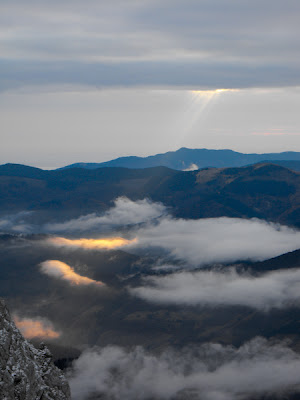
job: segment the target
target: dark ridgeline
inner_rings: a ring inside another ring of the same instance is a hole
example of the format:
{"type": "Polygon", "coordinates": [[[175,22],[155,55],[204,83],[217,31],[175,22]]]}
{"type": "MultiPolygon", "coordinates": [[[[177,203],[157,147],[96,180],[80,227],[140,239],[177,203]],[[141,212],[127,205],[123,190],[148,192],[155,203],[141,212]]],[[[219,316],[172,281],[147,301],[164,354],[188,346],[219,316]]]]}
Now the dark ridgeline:
{"type": "Polygon", "coordinates": [[[120,167],[137,169],[138,168],[147,168],[159,166],[164,166],[172,169],[183,170],[189,168],[193,165],[196,165],[198,169],[210,167],[224,168],[229,167],[239,167],[260,162],[264,162],[268,161],[277,164],[275,163],[291,168],[300,169],[300,152],[294,152],[273,153],[257,154],[245,154],[229,150],[192,149],[182,147],[176,151],[171,151],[161,154],[145,157],[138,157],[134,156],[122,157],[105,162],[99,163],[75,163],[62,168],[62,169],[78,167],[81,168],[94,169],[104,167],[120,167]]]}
{"type": "MultiPolygon", "coordinates": [[[[169,347],[177,349],[209,342],[238,346],[258,336],[273,340],[288,339],[293,350],[299,351],[300,310],[295,306],[263,312],[241,305],[212,307],[153,304],[131,295],[126,288],[143,285],[143,278],[157,274],[164,275],[167,271],[154,271],[152,267],[156,260],[146,255],[135,255],[122,251],[89,251],[77,249],[68,252],[64,249],[45,246],[42,235],[24,235],[2,234],[0,238],[1,277],[0,282],[0,292],[12,308],[25,315],[34,310],[34,314],[46,317],[64,333],[57,343],[50,344],[58,366],[65,369],[77,355],[76,350],[83,344],[104,346],[114,344],[129,348],[136,345],[142,346],[155,354],[169,347]],[[39,264],[48,259],[56,259],[69,263],[77,272],[107,284],[105,290],[89,287],[73,287],[62,280],[48,277],[41,273],[39,264]]],[[[133,200],[148,198],[165,204],[173,216],[185,218],[199,218],[224,216],[247,218],[256,217],[293,226],[300,227],[300,174],[283,166],[267,163],[260,163],[246,167],[222,168],[208,168],[197,171],[182,171],[161,167],[134,169],[114,167],[93,169],[75,168],[51,171],[14,164],[0,165],[0,208],[3,216],[21,211],[33,211],[38,221],[52,219],[59,221],[93,212],[101,213],[109,208],[117,196],[126,196],[133,200]]],[[[266,272],[300,267],[300,249],[266,261],[253,263],[241,261],[237,267],[238,271],[246,270],[249,275],[257,276],[266,272]]],[[[269,395],[246,400],[274,400],[269,395]]],[[[288,395],[288,400],[296,400],[298,395],[288,395]]],[[[181,399],[192,398],[183,393],[181,399]]],[[[216,267],[227,269],[226,265],[216,267]]]]}
{"type": "Polygon", "coordinates": [[[300,228],[300,173],[278,165],[261,163],[239,168],[208,168],[197,171],[181,171],[160,167],[141,169],[115,168],[103,168],[93,169],[73,168],[62,170],[47,171],[22,165],[8,164],[0,166],[0,207],[2,215],[26,210],[39,212],[54,218],[68,218],[94,212],[102,212],[111,206],[114,199],[120,196],[125,196],[133,200],[146,198],[161,202],[170,207],[170,212],[177,217],[187,218],[230,217],[251,218],[255,217],[300,228]]]}

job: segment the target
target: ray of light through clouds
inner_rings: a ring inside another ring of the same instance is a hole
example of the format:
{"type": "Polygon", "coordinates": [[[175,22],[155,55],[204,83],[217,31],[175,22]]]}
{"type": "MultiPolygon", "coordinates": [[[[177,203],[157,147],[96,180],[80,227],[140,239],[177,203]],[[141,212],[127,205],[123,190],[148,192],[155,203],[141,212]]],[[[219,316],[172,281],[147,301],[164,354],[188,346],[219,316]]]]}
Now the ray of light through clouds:
{"type": "MultiPolygon", "coordinates": [[[[221,95],[227,92],[237,92],[239,89],[217,89],[213,90],[193,90],[189,91],[191,98],[190,100],[187,100],[187,104],[184,111],[182,113],[181,120],[178,118],[177,124],[181,125],[182,136],[177,146],[180,147],[189,140],[189,136],[195,127],[200,128],[200,130],[202,126],[204,121],[203,120],[208,117],[209,112],[214,110],[214,106],[220,96],[221,95]]],[[[192,166],[186,170],[190,170],[197,169],[196,166],[192,166]]]]}
{"type": "Polygon", "coordinates": [[[74,1],[71,8],[66,2],[46,2],[28,1],[25,9],[21,0],[12,2],[2,1],[0,7],[0,48],[1,52],[0,109],[2,145],[0,155],[3,162],[13,162],[51,168],[78,161],[104,161],[123,155],[137,155],[144,156],[185,147],[229,148],[245,152],[258,152],[300,150],[298,105],[300,100],[300,61],[298,48],[300,3],[294,0],[258,0],[243,2],[215,0],[193,1],[142,1],[86,2],[74,1]],[[272,132],[273,128],[279,128],[287,135],[253,135],[253,132],[272,132]]]}
{"type": "Polygon", "coordinates": [[[298,108],[300,100],[300,90],[296,88],[269,89],[262,91],[254,89],[245,89],[236,91],[212,92],[197,94],[190,90],[156,90],[127,88],[98,90],[94,88],[87,90],[74,90],[66,91],[62,88],[53,92],[45,90],[24,92],[7,92],[0,94],[0,115],[3,127],[2,133],[3,143],[0,152],[3,162],[13,162],[50,168],[61,166],[74,162],[101,162],[120,156],[131,155],[145,156],[177,149],[183,146],[193,148],[229,148],[247,153],[300,150],[299,135],[294,134],[300,131],[298,108]],[[254,135],[253,132],[273,132],[274,128],[279,128],[287,135],[254,135]],[[33,141],[35,146],[30,146],[33,141]]]}
{"type": "Polygon", "coordinates": [[[58,260],[47,260],[40,264],[41,271],[45,274],[56,278],[61,279],[66,281],[72,285],[79,286],[84,285],[103,285],[103,283],[77,274],[71,266],[65,263],[58,260]]]}
{"type": "MultiPolygon", "coordinates": [[[[77,162],[100,162],[127,155],[145,156],[175,150],[181,147],[218,149],[230,149],[246,153],[300,151],[300,79],[299,24],[300,0],[200,0],[156,0],[72,1],[2,0],[0,4],[0,77],[1,163],[20,163],[50,169],[77,162]]],[[[90,214],[70,220],[30,225],[27,213],[21,213],[0,218],[0,231],[54,234],[33,243],[47,247],[47,252],[71,253],[74,258],[83,248],[85,257],[89,251],[121,249],[140,255],[161,249],[160,258],[154,267],[165,269],[164,274],[141,279],[137,287],[125,287],[125,292],[154,304],[219,307],[241,305],[263,312],[299,305],[300,269],[273,271],[254,277],[234,269],[205,271],[202,267],[209,264],[264,260],[300,248],[300,231],[257,219],[219,218],[187,220],[172,217],[163,205],[145,200],[134,202],[117,199],[113,208],[102,215],[90,214]]],[[[238,400],[260,396],[284,396],[299,389],[300,356],[284,344],[256,338],[237,348],[214,343],[174,350],[164,349],[158,354],[151,354],[141,347],[123,348],[115,346],[85,350],[76,362],[69,376],[74,400],[83,400],[95,396],[127,400],[142,399],[200,398],[204,400],[238,400]]],[[[39,266],[39,272],[72,285],[72,291],[79,292],[73,287],[93,285],[103,287],[103,283],[77,273],[71,265],[47,256],[39,266]]],[[[16,324],[27,338],[55,339],[61,335],[47,319],[14,317],[16,324]]],[[[197,169],[197,164],[191,164],[187,170],[197,169]]]]}

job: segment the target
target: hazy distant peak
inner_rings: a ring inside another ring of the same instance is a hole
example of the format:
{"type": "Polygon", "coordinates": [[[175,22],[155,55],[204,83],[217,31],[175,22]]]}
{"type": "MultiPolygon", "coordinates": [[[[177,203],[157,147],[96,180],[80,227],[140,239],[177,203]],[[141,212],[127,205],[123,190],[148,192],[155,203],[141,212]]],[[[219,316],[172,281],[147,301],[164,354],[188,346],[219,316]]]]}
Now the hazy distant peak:
{"type": "Polygon", "coordinates": [[[182,147],[175,151],[171,151],[145,157],[130,156],[120,157],[109,161],[98,163],[92,163],[82,162],[69,165],[60,169],[73,168],[79,168],[94,169],[104,167],[121,167],[133,169],[154,167],[159,166],[163,166],[177,170],[185,170],[195,169],[200,169],[210,167],[224,168],[233,167],[240,167],[260,162],[267,162],[272,159],[272,163],[277,164],[284,162],[289,162],[293,161],[293,164],[287,165],[288,168],[300,170],[300,152],[267,153],[265,154],[247,154],[241,153],[228,149],[214,150],[216,149],[193,149],[182,147]]]}

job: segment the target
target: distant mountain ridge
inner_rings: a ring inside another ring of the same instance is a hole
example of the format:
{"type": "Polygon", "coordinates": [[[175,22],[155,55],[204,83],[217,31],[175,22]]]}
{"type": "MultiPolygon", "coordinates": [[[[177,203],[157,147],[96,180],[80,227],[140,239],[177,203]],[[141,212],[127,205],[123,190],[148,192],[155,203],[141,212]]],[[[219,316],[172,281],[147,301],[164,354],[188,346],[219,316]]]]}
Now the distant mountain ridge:
{"type": "Polygon", "coordinates": [[[145,157],[130,156],[117,158],[106,162],[98,163],[75,163],[58,169],[80,168],[91,169],[106,167],[120,167],[134,169],[155,167],[160,166],[164,166],[172,169],[181,170],[198,169],[210,167],[222,168],[233,167],[239,167],[262,162],[271,161],[276,164],[283,162],[295,162],[289,165],[282,165],[293,169],[300,170],[300,152],[264,153],[266,154],[247,154],[236,152],[231,150],[190,149],[183,147],[176,151],[172,151],[145,157]]]}
{"type": "Polygon", "coordinates": [[[206,218],[219,217],[260,218],[293,226],[300,227],[300,174],[282,166],[266,163],[262,163],[240,168],[209,168],[198,171],[180,171],[163,167],[140,169],[118,168],[102,168],[94,169],[74,168],[50,171],[45,171],[20,165],[10,164],[0,166],[0,209],[2,215],[25,211],[40,211],[47,215],[64,219],[95,212],[102,212],[111,207],[113,200],[123,195],[134,201],[146,198],[156,202],[161,202],[170,208],[173,215],[180,218],[206,218]]]}

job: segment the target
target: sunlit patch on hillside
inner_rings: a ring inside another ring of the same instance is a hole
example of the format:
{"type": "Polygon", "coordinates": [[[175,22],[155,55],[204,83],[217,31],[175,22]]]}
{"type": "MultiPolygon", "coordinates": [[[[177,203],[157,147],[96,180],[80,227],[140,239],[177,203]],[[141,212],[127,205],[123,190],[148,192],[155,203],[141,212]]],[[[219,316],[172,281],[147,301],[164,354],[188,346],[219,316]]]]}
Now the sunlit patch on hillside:
{"type": "Polygon", "coordinates": [[[121,248],[137,242],[137,239],[128,240],[121,237],[116,237],[96,239],[89,239],[85,238],[75,239],[69,239],[62,237],[52,237],[47,239],[47,242],[55,246],[62,247],[77,247],[87,249],[102,249],[106,250],[115,249],[121,248]]]}
{"type": "Polygon", "coordinates": [[[21,318],[15,315],[13,319],[16,325],[26,339],[40,338],[41,339],[55,339],[60,337],[60,333],[54,330],[52,324],[48,321],[44,319],[34,318],[36,319],[25,318],[21,318]]]}
{"type": "Polygon", "coordinates": [[[73,285],[88,285],[92,284],[99,285],[105,285],[101,281],[97,281],[80,275],[76,273],[72,267],[65,263],[58,260],[48,260],[41,263],[40,266],[42,272],[50,276],[62,279],[68,282],[73,285]]]}

